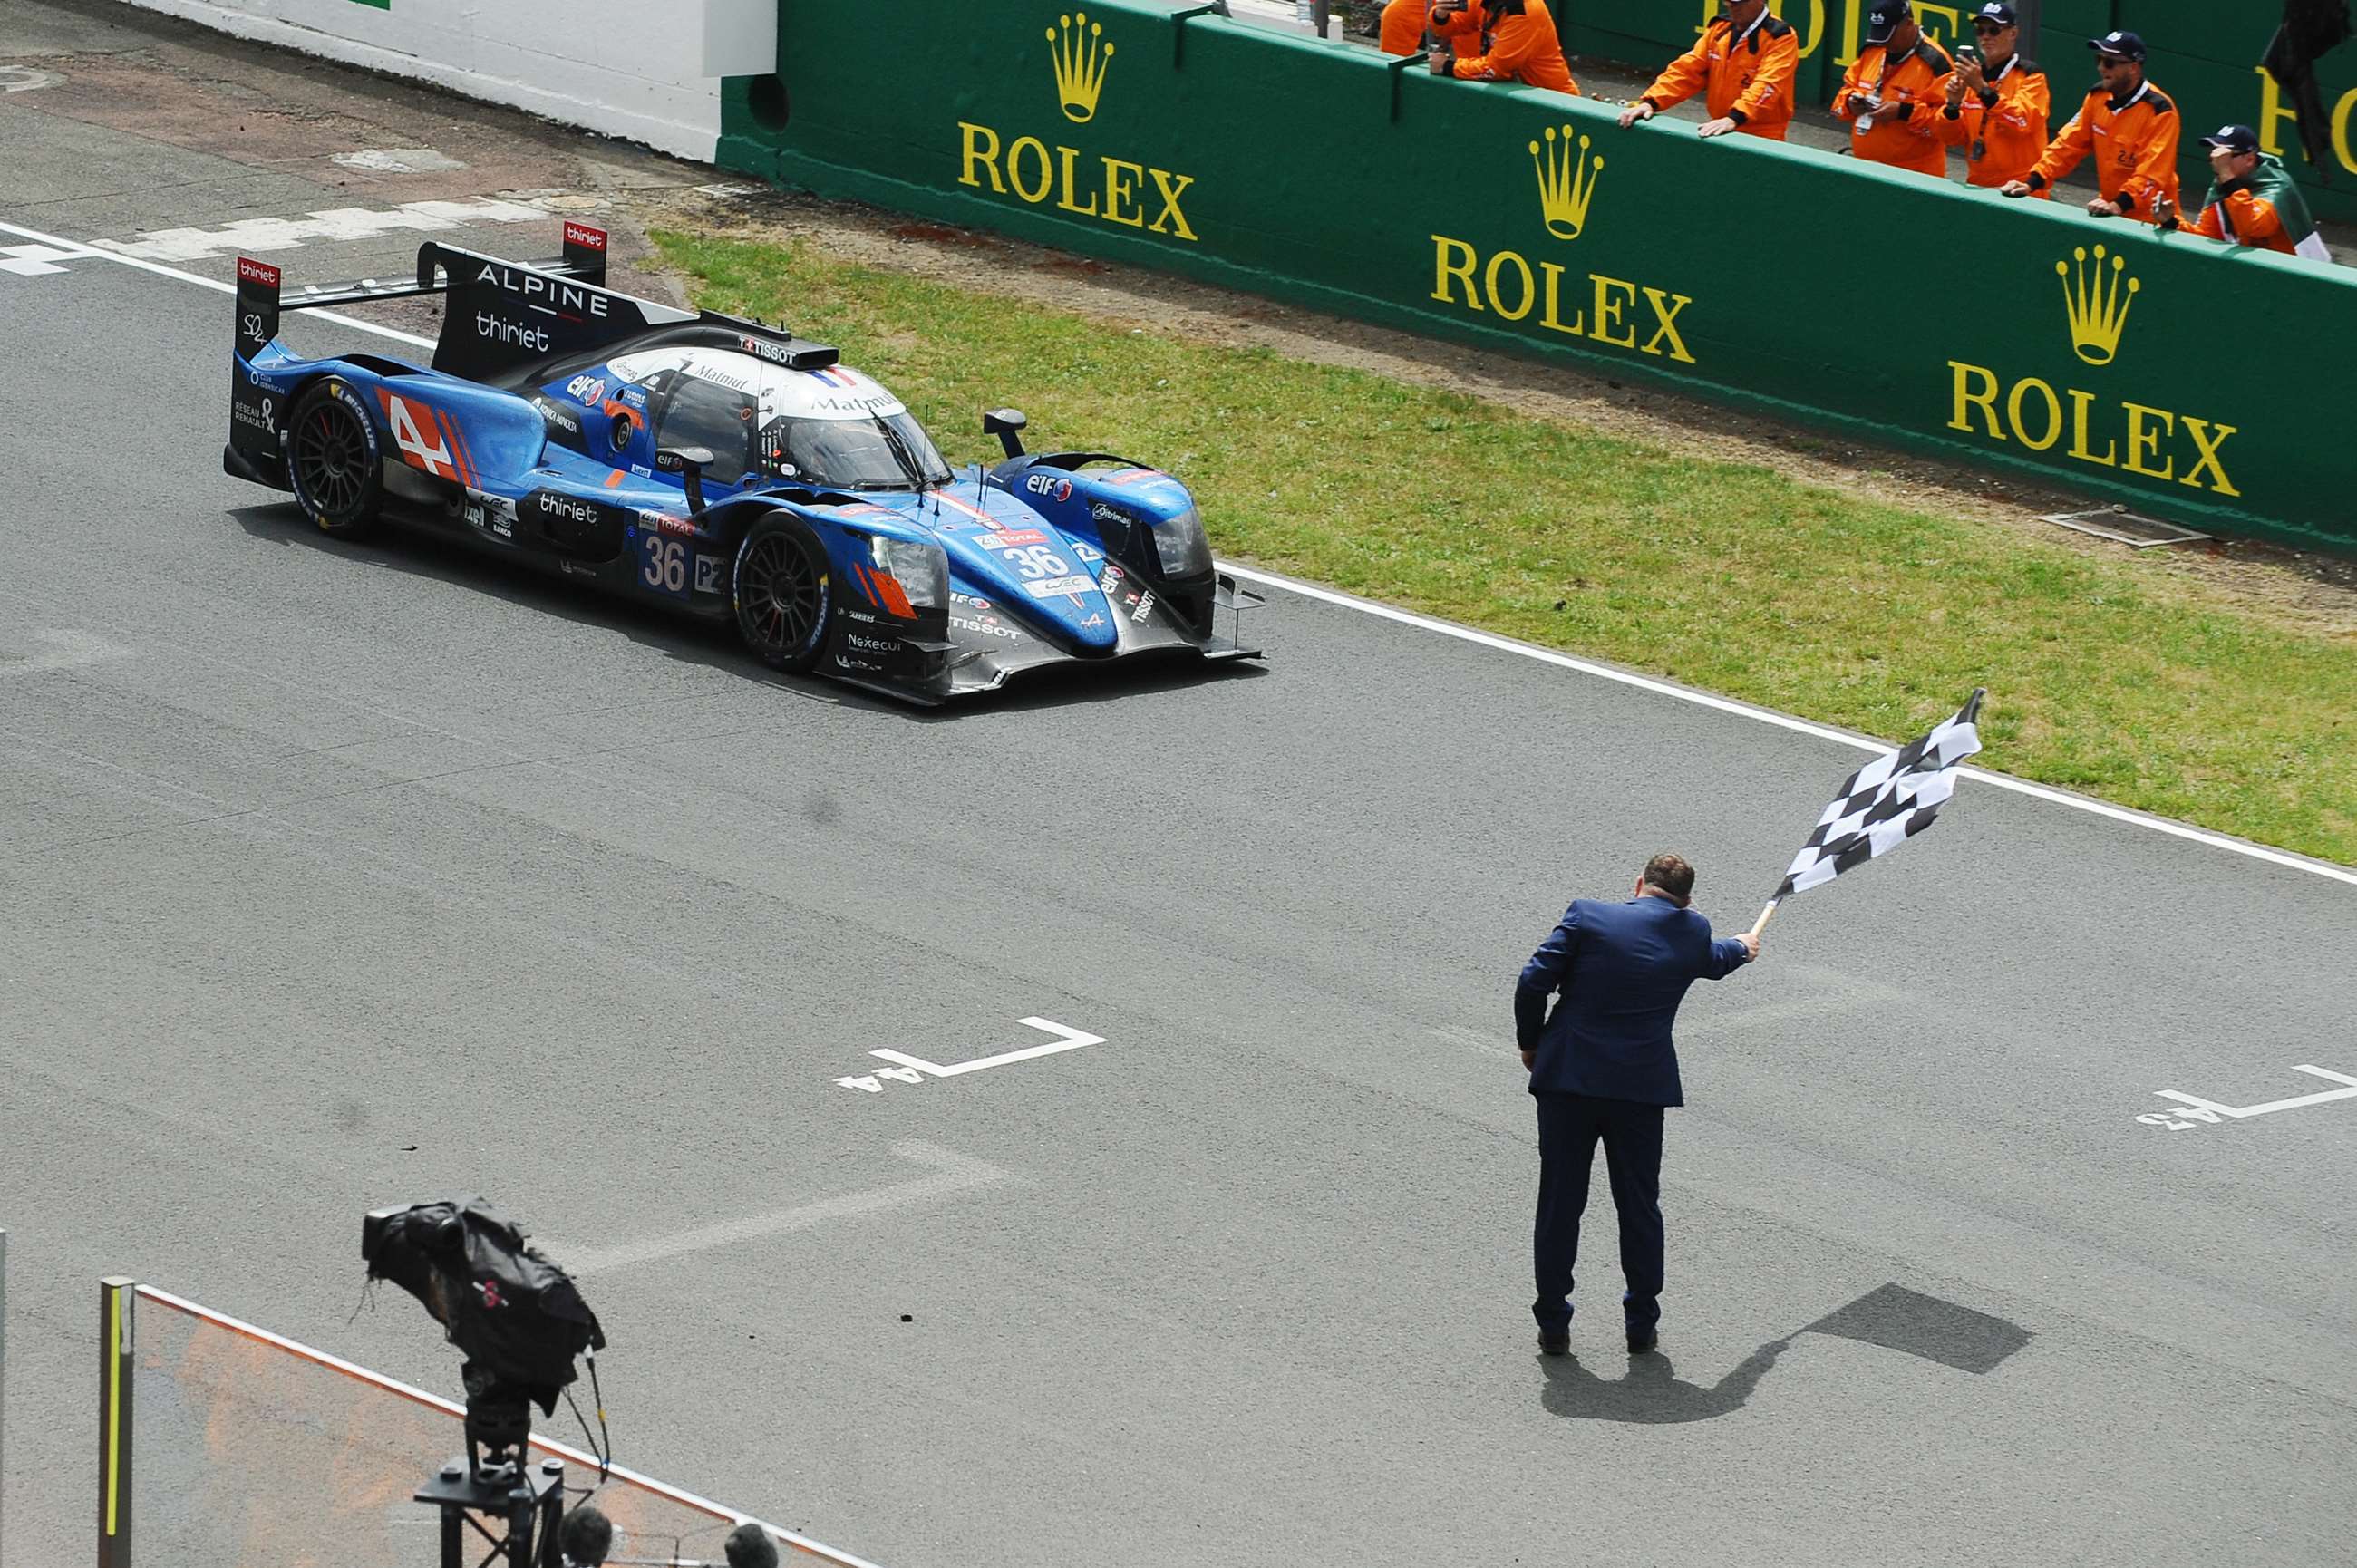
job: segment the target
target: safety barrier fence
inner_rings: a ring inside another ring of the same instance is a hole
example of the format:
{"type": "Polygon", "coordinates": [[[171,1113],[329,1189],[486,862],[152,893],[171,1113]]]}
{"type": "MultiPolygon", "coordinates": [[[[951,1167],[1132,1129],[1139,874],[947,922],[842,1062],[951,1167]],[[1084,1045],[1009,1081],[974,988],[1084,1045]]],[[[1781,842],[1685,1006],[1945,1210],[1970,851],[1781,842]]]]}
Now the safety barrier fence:
{"type": "MultiPolygon", "coordinates": [[[[2331,153],[2320,168],[2303,162],[2292,101],[2259,65],[2284,12],[2277,0],[2016,0],[2018,13],[2036,16],[2036,58],[2048,70],[2056,105],[2057,130],[2096,81],[2086,40],[2121,27],[2139,32],[2151,49],[2148,75],[2179,104],[2185,119],[2180,170],[2186,204],[2198,203],[2211,178],[2204,150],[2195,139],[2226,123],[2246,124],[2260,133],[2266,149],[2283,156],[2319,220],[2357,222],[2357,43],[2346,44],[2320,61],[2317,74],[2331,153]]],[[[1692,46],[1719,0],[1613,0],[1609,5],[1569,0],[1560,5],[1566,49],[1652,68],[1692,46]]],[[[1804,103],[1829,104],[1846,67],[1859,56],[1870,0],[1771,0],[1771,8],[1798,30],[1803,54],[1797,86],[1804,103]]],[[[1979,0],[1913,0],[1927,36],[1944,48],[1973,41],[1968,22],[1979,0]]]]}
{"type": "MultiPolygon", "coordinates": [[[[411,1498],[416,1488],[465,1446],[460,1405],[147,1285],[113,1278],[102,1283],[98,1521],[100,1568],[130,1568],[134,1563],[234,1568],[428,1568],[439,1560],[438,1514],[411,1498]]],[[[591,1455],[534,1434],[534,1454],[564,1463],[570,1494],[597,1485],[595,1502],[616,1526],[610,1562],[662,1564],[717,1562],[729,1530],[751,1517],[616,1466],[604,1476],[591,1455]]],[[[791,1561],[872,1568],[860,1559],[770,1526],[791,1561]]]]}
{"type": "Polygon", "coordinates": [[[1553,94],[1443,81],[1362,49],[1125,0],[974,6],[963,0],[901,0],[893,91],[840,65],[862,50],[872,18],[857,6],[780,0],[780,73],[724,83],[723,165],[788,184],[1286,297],[1359,318],[1552,358],[1926,451],[2024,470],[2184,522],[2306,545],[2357,546],[2357,499],[2349,482],[2347,368],[2357,361],[2357,279],[2344,269],[2244,251],[1737,135],[1705,144],[1676,124],[1620,130],[1607,111],[1553,94]],[[1288,129],[1282,154],[1264,134],[1277,105],[1288,129]]]}

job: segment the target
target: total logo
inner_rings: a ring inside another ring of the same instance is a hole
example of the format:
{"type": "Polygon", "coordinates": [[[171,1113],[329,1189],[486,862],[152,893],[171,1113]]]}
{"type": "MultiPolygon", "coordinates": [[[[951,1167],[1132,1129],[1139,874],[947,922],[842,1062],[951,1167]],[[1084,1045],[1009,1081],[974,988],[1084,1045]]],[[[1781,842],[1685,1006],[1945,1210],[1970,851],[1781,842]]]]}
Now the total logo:
{"type": "MultiPolygon", "coordinates": [[[[2238,427],[2216,419],[2141,403],[2126,397],[2054,383],[2034,375],[2007,378],[1993,368],[1951,359],[1951,429],[2042,455],[2069,440],[2062,455],[2077,462],[2238,498],[2222,452],[2238,427]]],[[[2099,370],[2113,368],[2124,347],[2130,310],[2144,285],[2127,272],[2127,259],[2099,245],[2074,248],[2070,258],[2053,264],[2061,282],[2070,347],[2077,360],[2099,370]]]]}
{"type": "Polygon", "coordinates": [[[1059,503],[1069,500],[1074,489],[1070,478],[1055,475],[1036,473],[1027,477],[1024,489],[1030,494],[1046,497],[1059,503]]]}

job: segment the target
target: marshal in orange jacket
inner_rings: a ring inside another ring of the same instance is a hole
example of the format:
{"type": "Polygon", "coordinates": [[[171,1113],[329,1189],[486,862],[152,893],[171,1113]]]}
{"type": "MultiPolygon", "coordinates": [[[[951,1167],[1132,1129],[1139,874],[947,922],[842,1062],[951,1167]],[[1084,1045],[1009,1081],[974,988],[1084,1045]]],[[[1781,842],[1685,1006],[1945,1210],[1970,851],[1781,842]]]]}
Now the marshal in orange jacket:
{"type": "Polygon", "coordinates": [[[1794,113],[1794,81],[1800,52],[1796,30],[1766,10],[1739,38],[1729,19],[1722,16],[1709,23],[1695,48],[1667,66],[1640,100],[1663,111],[1703,91],[1709,118],[1734,118],[1741,131],[1769,139],[1784,140],[1794,113]]]}
{"type": "Polygon", "coordinates": [[[1946,147],[1938,138],[1937,122],[1944,102],[1943,81],[1952,68],[1949,57],[1927,39],[1920,39],[1901,59],[1889,62],[1883,46],[1867,46],[1849,69],[1832,106],[1838,118],[1852,122],[1852,153],[1858,158],[1945,178],[1946,147]],[[1852,112],[1851,96],[1880,97],[1884,108],[1865,113],[1852,112]]]}
{"type": "Polygon", "coordinates": [[[1573,96],[1582,95],[1562,53],[1555,23],[1544,0],[1479,0],[1438,23],[1434,30],[1452,38],[1469,34],[1479,36],[1481,51],[1469,57],[1461,54],[1450,61],[1450,74],[1458,80],[1509,81],[1556,91],[1573,96]]]}
{"type": "MultiPolygon", "coordinates": [[[[1380,16],[1380,48],[1384,54],[1403,57],[1422,54],[1432,0],[1388,0],[1380,16]]],[[[1450,40],[1457,54],[1463,58],[1480,53],[1480,44],[1479,35],[1469,29],[1450,40]]]]}
{"type": "Polygon", "coordinates": [[[1967,149],[1967,184],[1993,188],[2028,177],[2046,149],[2051,104],[2049,81],[2040,66],[2017,54],[1991,75],[1982,94],[1965,93],[1958,108],[1943,108],[1935,124],[1942,143],[1967,149]]]}
{"type": "Polygon", "coordinates": [[[2124,214],[2147,222],[2175,221],[2179,197],[2177,166],[2181,124],[2172,101],[2147,81],[2118,101],[2100,87],[2090,91],[2077,114],[2049,146],[2025,181],[2035,190],[2042,190],[2069,174],[2093,153],[2101,196],[2119,205],[2124,214]]]}

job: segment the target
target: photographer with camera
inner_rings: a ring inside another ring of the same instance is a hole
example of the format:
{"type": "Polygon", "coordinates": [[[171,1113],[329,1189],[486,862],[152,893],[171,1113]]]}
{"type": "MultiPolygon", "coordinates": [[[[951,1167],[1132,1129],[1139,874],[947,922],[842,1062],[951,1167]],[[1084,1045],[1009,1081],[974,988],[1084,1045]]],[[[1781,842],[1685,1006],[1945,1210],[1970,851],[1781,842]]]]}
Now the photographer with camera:
{"type": "Polygon", "coordinates": [[[1857,158],[1945,178],[1946,149],[1938,135],[1937,124],[1945,95],[1943,82],[1952,70],[1949,57],[1923,37],[1908,0],[1877,0],[1868,13],[1867,45],[1848,70],[1832,107],[1837,117],[1851,123],[1851,151],[1857,158]]]}
{"type": "Polygon", "coordinates": [[[2015,8],[2004,0],[1988,0],[1972,18],[1976,45],[1957,54],[1955,68],[1944,83],[1945,102],[1935,127],[1943,144],[1967,149],[1967,184],[1996,189],[2025,177],[2037,164],[2047,144],[2051,94],[2042,69],[2018,53],[2019,28],[2015,8]]]}
{"type": "Polygon", "coordinates": [[[1508,82],[1548,89],[1578,97],[1582,92],[1568,69],[1546,0],[1434,0],[1429,16],[1430,31],[1449,43],[1448,48],[1436,41],[1427,57],[1432,74],[1467,81],[1508,82]],[[1469,37],[1479,41],[1477,53],[1460,53],[1457,40],[1469,37]]]}

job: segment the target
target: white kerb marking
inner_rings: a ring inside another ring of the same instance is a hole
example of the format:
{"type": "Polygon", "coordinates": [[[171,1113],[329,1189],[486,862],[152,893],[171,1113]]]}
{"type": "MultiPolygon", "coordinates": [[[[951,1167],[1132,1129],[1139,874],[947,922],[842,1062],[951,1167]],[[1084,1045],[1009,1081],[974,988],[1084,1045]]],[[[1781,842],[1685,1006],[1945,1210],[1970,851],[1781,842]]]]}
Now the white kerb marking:
{"type": "Polygon", "coordinates": [[[1104,1037],[1069,1027],[1041,1017],[1032,1016],[1018,1021],[1026,1026],[1058,1036],[1050,1042],[946,1066],[895,1050],[877,1049],[868,1054],[936,1078],[948,1078],[1044,1057],[1104,1042],[1104,1037]]]}
{"type": "MultiPolygon", "coordinates": [[[[1243,579],[1426,631],[1566,669],[1865,751],[1892,751],[1898,744],[1854,735],[1802,719],[1361,598],[1254,568],[1220,562],[1218,569],[1243,579]]],[[[2230,837],[2025,780],[1966,767],[1958,769],[1959,777],[2236,854],[2357,886],[2357,871],[2230,837]]],[[[110,258],[154,274],[225,293],[234,293],[234,285],[125,254],[103,252],[110,258]]],[[[433,339],[335,313],[318,312],[319,319],[421,347],[435,347],[433,339]]],[[[0,221],[0,231],[45,243],[71,246],[73,241],[0,221]]]]}
{"type": "Polygon", "coordinates": [[[477,199],[466,201],[416,201],[389,209],[349,208],[316,210],[295,219],[267,217],[234,220],[217,229],[177,228],[144,232],[136,241],[94,241],[97,249],[132,259],[162,262],[187,262],[232,252],[253,254],[299,248],[308,241],[346,242],[371,239],[393,231],[438,232],[479,223],[546,222],[552,215],[539,207],[492,199],[477,199]]]}
{"type": "Polygon", "coordinates": [[[576,1277],[813,1229],[835,1220],[936,1202],[975,1191],[1017,1183],[1020,1177],[994,1165],[920,1141],[902,1141],[891,1145],[894,1156],[929,1168],[932,1174],[863,1191],[812,1201],[780,1210],[699,1227],[635,1244],[608,1248],[574,1248],[543,1238],[538,1244],[552,1258],[576,1277]]]}

